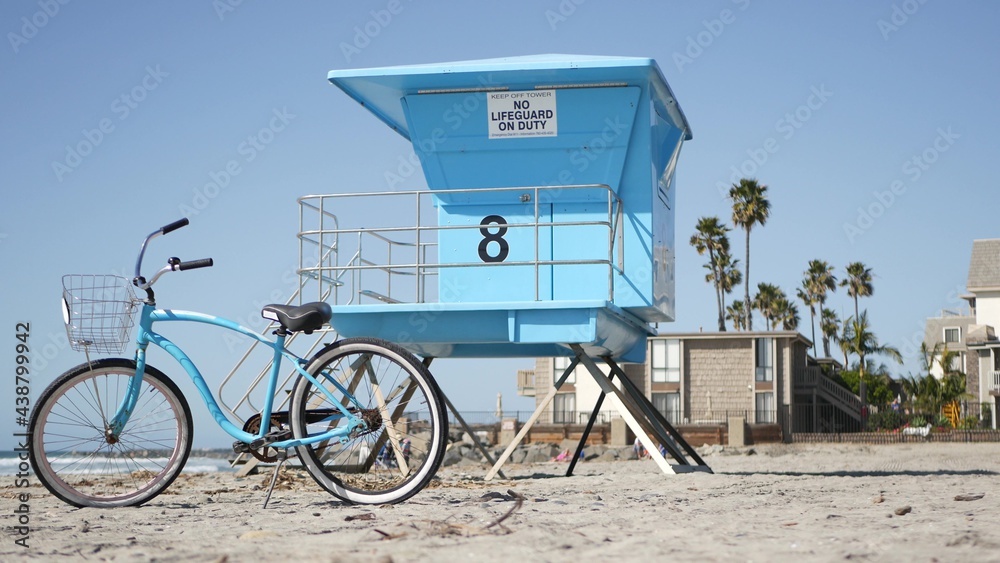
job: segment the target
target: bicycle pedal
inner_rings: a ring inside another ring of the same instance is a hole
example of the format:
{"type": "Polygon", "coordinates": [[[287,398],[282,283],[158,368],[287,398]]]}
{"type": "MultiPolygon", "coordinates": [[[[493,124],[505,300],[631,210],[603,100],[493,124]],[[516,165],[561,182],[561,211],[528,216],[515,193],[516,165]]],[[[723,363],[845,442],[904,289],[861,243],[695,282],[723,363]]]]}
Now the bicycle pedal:
{"type": "Polygon", "coordinates": [[[252,449],[250,445],[246,443],[239,441],[235,441],[232,446],[233,450],[236,454],[251,453],[252,449]]]}
{"type": "Polygon", "coordinates": [[[280,429],[268,433],[264,436],[253,441],[248,446],[249,448],[255,450],[268,446],[273,443],[289,439],[292,435],[291,430],[284,429],[280,429]]]}

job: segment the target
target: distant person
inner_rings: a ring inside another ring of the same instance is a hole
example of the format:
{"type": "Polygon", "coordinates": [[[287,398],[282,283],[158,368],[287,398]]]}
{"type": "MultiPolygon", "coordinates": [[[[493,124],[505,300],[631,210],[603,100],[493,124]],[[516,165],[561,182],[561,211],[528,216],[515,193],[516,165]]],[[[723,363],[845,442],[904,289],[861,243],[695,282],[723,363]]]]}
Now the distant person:
{"type": "Polygon", "coordinates": [[[409,438],[405,438],[401,443],[401,448],[404,461],[408,464],[410,459],[411,447],[411,442],[409,438]]]}
{"type": "Polygon", "coordinates": [[[391,465],[391,448],[387,445],[383,445],[379,452],[377,458],[377,462],[380,467],[389,468],[391,465]]]}
{"type": "Polygon", "coordinates": [[[641,438],[636,437],[633,447],[634,452],[636,455],[637,459],[642,459],[648,457],[648,453],[646,452],[645,448],[640,439],[641,438]]]}

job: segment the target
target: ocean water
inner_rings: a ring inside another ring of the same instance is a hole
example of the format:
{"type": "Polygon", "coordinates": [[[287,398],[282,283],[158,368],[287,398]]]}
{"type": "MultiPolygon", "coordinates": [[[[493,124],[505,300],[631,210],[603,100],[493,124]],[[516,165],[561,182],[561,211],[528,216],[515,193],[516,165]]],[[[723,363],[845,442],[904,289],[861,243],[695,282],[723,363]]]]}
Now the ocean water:
{"type": "MultiPolygon", "coordinates": [[[[231,472],[235,471],[229,466],[229,459],[233,454],[227,453],[223,450],[192,450],[183,470],[183,473],[198,473],[231,472]]],[[[17,452],[0,452],[0,476],[10,476],[16,474],[21,461],[17,452]]]]}

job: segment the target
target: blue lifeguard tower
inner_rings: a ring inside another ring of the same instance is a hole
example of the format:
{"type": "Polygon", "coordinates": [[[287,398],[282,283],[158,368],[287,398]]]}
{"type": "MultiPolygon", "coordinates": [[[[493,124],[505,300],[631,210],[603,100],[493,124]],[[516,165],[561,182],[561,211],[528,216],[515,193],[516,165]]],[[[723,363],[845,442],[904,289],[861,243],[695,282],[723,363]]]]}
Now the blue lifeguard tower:
{"type": "MultiPolygon", "coordinates": [[[[524,357],[569,356],[573,360],[521,433],[525,433],[577,365],[584,365],[607,395],[664,471],[705,466],[695,452],[627,379],[617,362],[643,362],[651,324],[674,319],[674,174],[682,143],[691,138],[690,127],[655,61],[645,58],[546,55],[450,63],[332,71],[328,79],[410,142],[430,189],[307,196],[300,198],[302,213],[300,275],[318,292],[302,291],[302,300],[325,299],[334,303],[333,327],[343,336],[375,336],[399,343],[427,360],[438,357],[524,357]],[[677,463],[671,466],[659,452],[661,444],[677,463]]],[[[491,478],[519,441],[519,436],[489,474],[491,478]]]]}

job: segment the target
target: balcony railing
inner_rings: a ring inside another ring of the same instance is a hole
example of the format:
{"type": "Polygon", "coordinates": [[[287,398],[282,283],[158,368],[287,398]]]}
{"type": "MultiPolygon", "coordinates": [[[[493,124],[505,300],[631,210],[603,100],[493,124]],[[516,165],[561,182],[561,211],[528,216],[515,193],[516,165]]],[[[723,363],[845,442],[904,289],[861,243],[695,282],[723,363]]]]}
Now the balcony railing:
{"type": "Polygon", "coordinates": [[[519,396],[535,396],[536,391],[535,386],[535,371],[530,369],[526,370],[517,370],[517,391],[519,396]]]}
{"type": "Polygon", "coordinates": [[[553,270],[579,266],[599,266],[606,272],[606,287],[601,288],[610,302],[614,300],[614,277],[625,270],[622,202],[613,189],[603,184],[585,185],[455,189],[439,191],[379,192],[304,196],[300,198],[299,273],[302,278],[301,302],[319,299],[321,294],[332,293],[332,298],[321,297],[333,304],[363,303],[440,302],[442,295],[436,295],[443,271],[458,268],[483,268],[532,269],[533,273],[524,280],[534,285],[534,301],[553,300],[544,282],[553,270]],[[498,201],[514,201],[534,207],[532,213],[525,221],[502,224],[504,228],[524,233],[533,248],[523,260],[481,261],[464,262],[451,260],[451,249],[439,249],[438,239],[453,231],[484,232],[484,224],[435,224],[441,198],[453,201],[488,198],[498,201]],[[551,240],[578,237],[582,231],[590,236],[599,232],[606,242],[570,259],[555,259],[550,252],[551,240]],[[351,209],[352,223],[362,224],[387,220],[383,211],[388,208],[409,209],[413,214],[397,222],[376,227],[342,226],[333,213],[334,209],[351,209]],[[590,212],[582,219],[572,215],[556,218],[544,208],[557,201],[591,201],[604,209],[590,212]]]}

